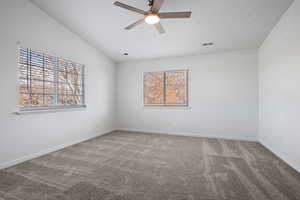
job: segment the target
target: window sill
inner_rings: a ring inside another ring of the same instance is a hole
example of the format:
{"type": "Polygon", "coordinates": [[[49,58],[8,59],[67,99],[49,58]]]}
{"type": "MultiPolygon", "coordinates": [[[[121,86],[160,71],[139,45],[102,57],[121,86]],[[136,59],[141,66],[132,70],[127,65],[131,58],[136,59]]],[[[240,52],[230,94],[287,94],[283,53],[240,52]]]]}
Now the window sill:
{"type": "Polygon", "coordinates": [[[190,110],[193,108],[190,106],[156,106],[152,105],[154,106],[143,105],[143,109],[163,109],[178,110],[190,110]]]}
{"type": "Polygon", "coordinates": [[[28,108],[22,108],[14,114],[20,115],[25,114],[37,113],[54,112],[70,111],[83,110],[87,108],[87,106],[85,105],[82,105],[78,106],[62,106],[46,107],[28,108]]]}

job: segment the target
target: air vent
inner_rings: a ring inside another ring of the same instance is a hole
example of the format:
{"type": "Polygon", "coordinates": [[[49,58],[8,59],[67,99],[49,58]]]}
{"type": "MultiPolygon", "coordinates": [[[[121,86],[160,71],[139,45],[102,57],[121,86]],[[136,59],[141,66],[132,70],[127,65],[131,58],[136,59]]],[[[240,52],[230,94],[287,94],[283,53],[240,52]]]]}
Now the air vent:
{"type": "Polygon", "coordinates": [[[202,46],[213,46],[215,44],[211,42],[209,43],[203,43],[202,46]]]}

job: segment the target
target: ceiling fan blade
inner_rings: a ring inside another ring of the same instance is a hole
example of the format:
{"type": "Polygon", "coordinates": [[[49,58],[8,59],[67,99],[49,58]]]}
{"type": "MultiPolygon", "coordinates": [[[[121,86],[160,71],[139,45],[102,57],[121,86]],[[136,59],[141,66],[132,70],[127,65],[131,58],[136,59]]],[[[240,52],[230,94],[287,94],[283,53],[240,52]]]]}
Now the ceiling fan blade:
{"type": "Polygon", "coordinates": [[[161,10],[162,5],[164,2],[164,0],[154,0],[153,5],[151,9],[152,12],[157,12],[155,13],[159,12],[160,8],[161,10]]]}
{"type": "Polygon", "coordinates": [[[192,13],[193,12],[167,12],[163,13],[159,13],[159,17],[162,19],[171,18],[190,18],[192,13]]]}
{"type": "Polygon", "coordinates": [[[153,25],[155,26],[155,27],[160,34],[162,34],[166,33],[161,23],[157,23],[153,25]]]}
{"type": "Polygon", "coordinates": [[[134,23],[124,28],[127,30],[129,30],[135,27],[136,26],[141,24],[144,23],[144,19],[145,18],[141,19],[134,23]]]}
{"type": "Polygon", "coordinates": [[[116,6],[129,10],[140,14],[145,15],[147,14],[147,12],[137,8],[124,4],[120,2],[117,1],[113,4],[116,6]]]}

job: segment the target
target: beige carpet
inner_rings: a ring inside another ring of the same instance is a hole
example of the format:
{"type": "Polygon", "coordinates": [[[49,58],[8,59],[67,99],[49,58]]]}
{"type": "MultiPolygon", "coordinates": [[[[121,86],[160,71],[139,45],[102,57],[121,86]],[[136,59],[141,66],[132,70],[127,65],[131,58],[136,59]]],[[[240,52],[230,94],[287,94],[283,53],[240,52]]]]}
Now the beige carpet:
{"type": "Polygon", "coordinates": [[[0,200],[107,200],[226,200],[300,200],[300,175],[259,144],[252,142],[231,141],[227,140],[147,134],[124,132],[116,132],[65,149],[30,161],[4,170],[0,170],[0,200]]]}

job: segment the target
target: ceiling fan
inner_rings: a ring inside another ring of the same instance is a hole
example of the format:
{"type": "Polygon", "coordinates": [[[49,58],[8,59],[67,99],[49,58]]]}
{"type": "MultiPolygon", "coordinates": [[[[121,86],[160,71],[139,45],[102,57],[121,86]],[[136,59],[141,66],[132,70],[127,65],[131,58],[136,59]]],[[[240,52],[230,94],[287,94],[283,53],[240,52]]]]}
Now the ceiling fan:
{"type": "Polygon", "coordinates": [[[163,27],[160,22],[160,19],[189,18],[191,17],[192,12],[159,12],[164,2],[164,0],[148,0],[150,9],[149,11],[145,11],[128,5],[122,3],[118,1],[115,2],[114,5],[140,14],[144,15],[144,18],[141,19],[130,25],[124,28],[127,30],[129,30],[145,22],[150,25],[154,25],[158,32],[161,34],[165,33],[165,31],[163,27]]]}

